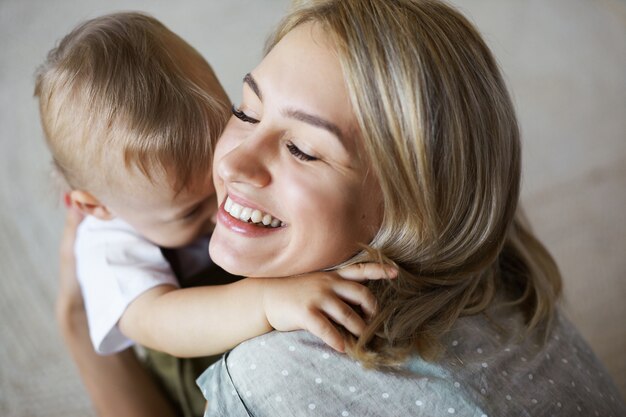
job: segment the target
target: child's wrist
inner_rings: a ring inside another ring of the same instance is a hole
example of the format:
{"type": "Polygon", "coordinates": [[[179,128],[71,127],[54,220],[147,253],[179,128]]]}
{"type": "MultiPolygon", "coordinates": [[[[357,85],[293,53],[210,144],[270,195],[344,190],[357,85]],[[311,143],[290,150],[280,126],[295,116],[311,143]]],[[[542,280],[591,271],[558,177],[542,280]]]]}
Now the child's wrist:
{"type": "Polygon", "coordinates": [[[258,291],[260,301],[261,313],[261,318],[264,323],[265,327],[270,330],[274,330],[269,318],[269,307],[271,303],[269,299],[269,294],[272,288],[271,279],[261,278],[248,278],[253,285],[255,291],[258,291]]]}

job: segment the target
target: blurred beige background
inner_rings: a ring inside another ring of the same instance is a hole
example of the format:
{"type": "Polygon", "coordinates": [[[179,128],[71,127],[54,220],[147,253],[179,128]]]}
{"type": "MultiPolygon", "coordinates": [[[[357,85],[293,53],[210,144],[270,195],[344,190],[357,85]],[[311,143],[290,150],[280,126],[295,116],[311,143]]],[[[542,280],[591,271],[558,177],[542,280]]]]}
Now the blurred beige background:
{"type": "MultiPolygon", "coordinates": [[[[516,103],[523,134],[525,151],[523,201],[536,232],[554,254],[565,276],[564,308],[599,355],[621,389],[626,394],[626,246],[626,2],[622,0],[453,0],[478,26],[498,58],[516,103]]],[[[114,10],[140,10],[153,14],[197,48],[211,62],[234,102],[240,99],[241,77],[259,61],[265,36],[287,8],[288,0],[107,1],[83,0],[0,0],[0,278],[0,416],[93,416],[89,402],[58,335],[53,313],[57,270],[56,247],[63,214],[48,177],[50,165],[32,95],[34,70],[57,40],[80,21],[114,10]]]]}

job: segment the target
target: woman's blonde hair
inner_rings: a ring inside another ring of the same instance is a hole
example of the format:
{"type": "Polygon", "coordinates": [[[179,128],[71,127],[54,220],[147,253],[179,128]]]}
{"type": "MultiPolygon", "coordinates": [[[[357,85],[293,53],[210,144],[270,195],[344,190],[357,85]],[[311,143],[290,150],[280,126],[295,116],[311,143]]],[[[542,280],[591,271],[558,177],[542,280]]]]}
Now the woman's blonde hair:
{"type": "Polygon", "coordinates": [[[196,176],[205,178],[212,161],[213,147],[228,118],[228,98],[209,65],[197,51],[153,17],[134,12],[122,12],[103,16],[82,23],[60,41],[59,45],[50,51],[45,62],[37,71],[35,93],[39,100],[40,112],[46,138],[56,166],[72,188],[87,189],[110,187],[113,180],[123,182],[125,173],[119,169],[136,167],[149,179],[162,178],[164,173],[176,189],[190,186],[196,176]]]}
{"type": "Polygon", "coordinates": [[[366,249],[350,261],[380,261],[397,265],[401,272],[396,280],[370,283],[371,288],[378,297],[380,310],[359,339],[353,343],[350,353],[369,366],[393,365],[414,351],[432,359],[441,348],[440,339],[460,316],[479,313],[491,305],[498,290],[502,289],[512,305],[520,305],[526,315],[529,329],[550,321],[561,286],[559,270],[547,251],[525,226],[518,208],[521,168],[519,131],[512,103],[493,56],[477,31],[461,14],[442,2],[427,0],[333,0],[304,2],[285,18],[267,45],[267,52],[293,28],[308,21],[321,25],[336,48],[366,151],[381,187],[384,201],[384,214],[380,230],[366,249]]]}

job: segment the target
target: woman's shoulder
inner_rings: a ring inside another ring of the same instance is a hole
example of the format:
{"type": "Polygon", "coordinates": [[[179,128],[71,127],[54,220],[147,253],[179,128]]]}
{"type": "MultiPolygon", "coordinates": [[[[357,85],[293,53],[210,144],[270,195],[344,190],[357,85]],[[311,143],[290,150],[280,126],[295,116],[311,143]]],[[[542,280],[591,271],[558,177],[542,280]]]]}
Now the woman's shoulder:
{"type": "Polygon", "coordinates": [[[461,319],[444,341],[446,351],[437,361],[426,361],[416,355],[410,358],[401,371],[380,371],[365,369],[357,362],[346,355],[335,352],[314,336],[303,331],[285,333],[273,332],[243,343],[203,375],[199,383],[209,402],[211,415],[299,416],[313,411],[320,415],[355,416],[408,415],[448,416],[543,415],[596,415],[623,415],[626,409],[618,391],[591,350],[570,323],[558,314],[549,333],[536,332],[522,339],[523,320],[515,315],[506,315],[498,321],[480,315],[461,319]]]}
{"type": "Polygon", "coordinates": [[[219,363],[202,376],[199,383],[209,402],[211,415],[249,415],[236,411],[251,410],[250,415],[261,416],[300,416],[314,411],[316,415],[359,416],[403,415],[448,415],[452,414],[478,416],[483,414],[475,404],[456,390],[454,385],[438,367],[429,364],[419,374],[405,371],[380,371],[365,369],[358,362],[343,354],[337,353],[307,331],[284,333],[273,332],[245,342],[232,351],[219,363]],[[221,409],[219,404],[227,404],[226,409],[221,409]]]}
{"type": "Polygon", "coordinates": [[[459,319],[454,328],[444,339],[447,351],[440,362],[445,362],[444,367],[455,380],[455,385],[478,403],[492,415],[626,415],[626,407],[616,387],[600,361],[578,331],[561,312],[557,312],[549,328],[541,328],[526,333],[523,314],[509,313],[488,316],[483,314],[459,319]]]}

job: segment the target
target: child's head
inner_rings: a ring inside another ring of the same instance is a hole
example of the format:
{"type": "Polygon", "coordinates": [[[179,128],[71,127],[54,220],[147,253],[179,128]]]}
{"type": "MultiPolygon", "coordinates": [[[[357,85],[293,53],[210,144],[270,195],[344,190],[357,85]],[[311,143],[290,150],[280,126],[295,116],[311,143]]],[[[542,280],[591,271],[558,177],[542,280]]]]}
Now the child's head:
{"type": "Polygon", "coordinates": [[[72,202],[87,213],[105,219],[120,217],[129,223],[150,240],[162,246],[179,246],[187,243],[210,228],[210,217],[216,206],[210,172],[214,144],[228,117],[228,98],[207,62],[188,44],[152,17],[136,13],[117,13],[90,20],[78,26],[53,49],[37,73],[35,94],[38,98],[43,127],[56,167],[70,186],[72,202]]]}

